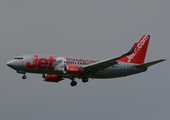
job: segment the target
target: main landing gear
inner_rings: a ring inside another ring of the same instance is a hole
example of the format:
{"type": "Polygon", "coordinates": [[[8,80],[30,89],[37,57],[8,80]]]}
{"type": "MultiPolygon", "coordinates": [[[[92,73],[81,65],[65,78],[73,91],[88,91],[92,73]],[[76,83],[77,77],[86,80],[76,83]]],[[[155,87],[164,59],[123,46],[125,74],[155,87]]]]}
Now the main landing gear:
{"type": "Polygon", "coordinates": [[[69,84],[73,87],[77,85],[77,82],[73,80],[73,81],[69,84]]]}
{"type": "MultiPolygon", "coordinates": [[[[76,87],[77,83],[74,79],[75,78],[69,78],[72,80],[70,84],[73,88],[75,85],[76,87]]],[[[82,77],[82,82],[85,83],[89,81],[90,80],[86,77],[84,77],[83,79],[82,77]]]]}
{"type": "Polygon", "coordinates": [[[85,83],[89,81],[90,80],[86,77],[84,77],[83,79],[82,77],[82,82],[85,83]]]}
{"type": "Polygon", "coordinates": [[[73,87],[77,85],[77,83],[73,77],[69,79],[71,79],[71,81],[70,85],[73,87]]]}

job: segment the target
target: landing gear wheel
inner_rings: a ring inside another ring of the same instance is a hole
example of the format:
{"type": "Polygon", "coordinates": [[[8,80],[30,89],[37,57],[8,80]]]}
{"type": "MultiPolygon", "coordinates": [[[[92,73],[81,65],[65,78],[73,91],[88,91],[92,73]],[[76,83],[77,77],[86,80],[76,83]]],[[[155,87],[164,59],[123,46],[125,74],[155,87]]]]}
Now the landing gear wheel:
{"type": "Polygon", "coordinates": [[[77,85],[77,82],[75,81],[73,81],[69,84],[73,87],[77,85]]]}
{"type": "Polygon", "coordinates": [[[25,74],[23,77],[22,75],[22,79],[26,79],[27,78],[25,74]]]}
{"type": "Polygon", "coordinates": [[[82,82],[85,83],[89,81],[90,80],[86,77],[84,77],[83,79],[82,77],[82,82]]]}

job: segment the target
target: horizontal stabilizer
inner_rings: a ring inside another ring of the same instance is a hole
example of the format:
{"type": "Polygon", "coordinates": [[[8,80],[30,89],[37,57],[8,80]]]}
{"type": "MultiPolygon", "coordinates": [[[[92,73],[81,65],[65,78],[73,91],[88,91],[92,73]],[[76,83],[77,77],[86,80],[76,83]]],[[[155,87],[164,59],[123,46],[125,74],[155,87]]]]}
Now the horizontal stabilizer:
{"type": "Polygon", "coordinates": [[[135,66],[141,68],[145,67],[149,67],[158,63],[165,61],[167,59],[160,59],[162,60],[158,60],[146,63],[135,66]]]}

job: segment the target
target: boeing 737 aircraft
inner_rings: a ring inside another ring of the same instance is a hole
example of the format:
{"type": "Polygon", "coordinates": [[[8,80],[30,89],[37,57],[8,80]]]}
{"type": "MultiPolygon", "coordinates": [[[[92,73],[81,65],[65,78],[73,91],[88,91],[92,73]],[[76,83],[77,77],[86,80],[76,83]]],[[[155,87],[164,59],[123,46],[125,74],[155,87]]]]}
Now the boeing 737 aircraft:
{"type": "Polygon", "coordinates": [[[148,67],[163,61],[166,59],[162,59],[146,63],[144,63],[145,57],[150,39],[150,35],[143,35],[139,40],[138,42],[134,44],[130,51],[122,55],[112,58],[104,60],[96,60],[80,58],[64,57],[50,55],[34,54],[17,56],[12,60],[8,62],[7,63],[8,66],[15,70],[19,73],[23,74],[23,79],[26,79],[26,73],[33,73],[42,74],[42,77],[44,81],[51,82],[57,82],[64,80],[64,78],[69,78],[71,81],[70,85],[76,87],[77,83],[74,78],[82,79],[82,82],[85,83],[89,81],[89,78],[95,78],[99,79],[114,78],[126,76],[135,74],[140,73],[146,71],[148,67]]]}

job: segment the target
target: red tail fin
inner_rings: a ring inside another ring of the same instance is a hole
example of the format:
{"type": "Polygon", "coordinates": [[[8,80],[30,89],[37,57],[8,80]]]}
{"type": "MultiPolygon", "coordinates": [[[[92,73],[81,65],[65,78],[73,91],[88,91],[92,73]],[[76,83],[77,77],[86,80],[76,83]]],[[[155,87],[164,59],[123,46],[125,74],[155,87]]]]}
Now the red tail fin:
{"type": "Polygon", "coordinates": [[[150,35],[143,35],[139,40],[133,47],[135,47],[133,50],[132,54],[125,56],[127,57],[122,58],[119,60],[117,61],[126,62],[127,62],[139,64],[143,64],[144,62],[147,50],[150,38],[150,35]]]}

